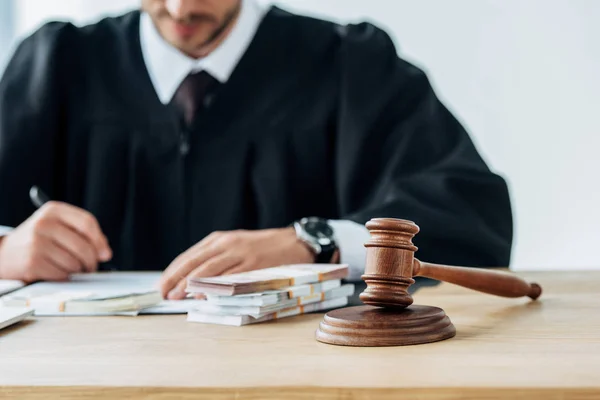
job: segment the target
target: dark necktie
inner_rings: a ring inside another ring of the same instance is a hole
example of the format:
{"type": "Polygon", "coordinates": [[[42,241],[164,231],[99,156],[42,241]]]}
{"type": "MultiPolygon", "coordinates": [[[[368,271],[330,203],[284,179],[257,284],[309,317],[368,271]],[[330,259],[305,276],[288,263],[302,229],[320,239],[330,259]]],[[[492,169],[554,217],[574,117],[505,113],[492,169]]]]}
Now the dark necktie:
{"type": "Polygon", "coordinates": [[[172,102],[178,109],[186,128],[189,128],[192,124],[196,115],[206,101],[208,92],[216,81],[211,75],[204,71],[189,74],[180,85],[173,97],[172,102]]]}

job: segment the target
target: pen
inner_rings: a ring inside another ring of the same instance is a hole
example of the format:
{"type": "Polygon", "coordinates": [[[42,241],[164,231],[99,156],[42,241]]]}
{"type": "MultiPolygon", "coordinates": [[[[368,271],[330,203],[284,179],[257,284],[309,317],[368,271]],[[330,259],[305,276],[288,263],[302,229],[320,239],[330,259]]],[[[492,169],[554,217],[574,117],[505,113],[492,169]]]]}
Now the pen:
{"type": "Polygon", "coordinates": [[[30,199],[35,207],[37,208],[41,208],[44,204],[50,201],[50,199],[40,188],[36,186],[32,186],[29,192],[30,199]]]}

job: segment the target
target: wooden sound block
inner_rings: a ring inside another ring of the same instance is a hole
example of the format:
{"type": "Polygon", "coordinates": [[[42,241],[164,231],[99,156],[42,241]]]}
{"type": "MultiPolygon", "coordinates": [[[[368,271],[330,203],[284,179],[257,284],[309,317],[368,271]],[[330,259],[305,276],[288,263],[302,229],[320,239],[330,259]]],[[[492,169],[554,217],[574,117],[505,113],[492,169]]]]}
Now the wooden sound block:
{"type": "Polygon", "coordinates": [[[321,342],[335,345],[369,347],[414,345],[435,342],[455,337],[456,329],[444,311],[437,307],[413,305],[404,309],[391,309],[365,305],[334,310],[326,314],[316,333],[316,339],[321,342]]]}

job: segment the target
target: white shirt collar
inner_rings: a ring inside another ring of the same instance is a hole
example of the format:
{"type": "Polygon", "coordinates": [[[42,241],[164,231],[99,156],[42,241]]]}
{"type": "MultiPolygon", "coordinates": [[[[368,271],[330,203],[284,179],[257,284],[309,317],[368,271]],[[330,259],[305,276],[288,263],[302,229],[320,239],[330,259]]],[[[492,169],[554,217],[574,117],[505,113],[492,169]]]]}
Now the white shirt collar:
{"type": "Polygon", "coordinates": [[[156,92],[161,102],[165,104],[170,102],[178,87],[189,73],[204,70],[216,79],[222,83],[227,82],[235,68],[250,44],[265,14],[268,9],[254,0],[243,0],[238,20],[228,36],[217,48],[206,57],[199,59],[191,58],[172,46],[162,38],[148,14],[142,12],[140,23],[140,39],[142,52],[147,69],[156,92]]]}

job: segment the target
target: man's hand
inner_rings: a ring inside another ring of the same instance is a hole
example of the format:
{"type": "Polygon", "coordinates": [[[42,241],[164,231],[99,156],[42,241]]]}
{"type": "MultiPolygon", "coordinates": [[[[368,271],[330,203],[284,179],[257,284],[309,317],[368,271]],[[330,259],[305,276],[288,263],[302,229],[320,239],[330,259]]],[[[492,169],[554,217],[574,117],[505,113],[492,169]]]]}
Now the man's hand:
{"type": "Polygon", "coordinates": [[[96,219],[88,212],[79,208],[60,202],[48,202],[18,227],[0,241],[0,277],[4,279],[11,279],[22,280],[28,283],[40,280],[59,281],[66,280],[72,273],[87,272],[93,272],[97,270],[98,262],[104,262],[112,259],[112,253],[106,238],[102,232],[96,219]]]}
{"type": "Polygon", "coordinates": [[[164,297],[173,300],[180,300],[186,297],[187,278],[206,277],[237,273],[272,267],[285,264],[308,263],[314,262],[314,256],[305,244],[299,241],[293,228],[269,229],[270,230],[217,232],[211,234],[175,259],[165,271],[161,279],[161,290],[164,297]]]}

